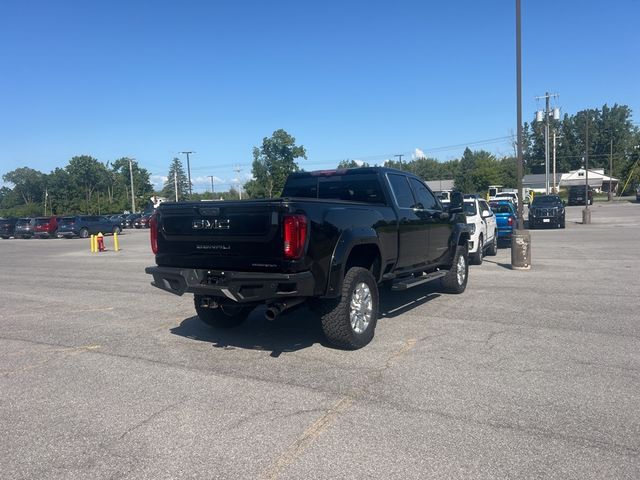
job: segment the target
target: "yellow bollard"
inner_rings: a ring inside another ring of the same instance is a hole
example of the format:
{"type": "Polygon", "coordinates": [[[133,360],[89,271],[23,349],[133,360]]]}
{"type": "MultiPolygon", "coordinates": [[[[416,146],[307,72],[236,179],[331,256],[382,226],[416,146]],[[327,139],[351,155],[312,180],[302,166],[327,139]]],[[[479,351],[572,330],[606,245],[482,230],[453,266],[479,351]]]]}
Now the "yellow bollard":
{"type": "Polygon", "coordinates": [[[114,233],[113,236],[114,247],[114,251],[119,251],[119,245],[118,234],[116,233],[114,233]]]}
{"type": "Polygon", "coordinates": [[[91,235],[90,238],[90,247],[91,253],[95,253],[96,252],[95,243],[95,235],[91,235]]]}

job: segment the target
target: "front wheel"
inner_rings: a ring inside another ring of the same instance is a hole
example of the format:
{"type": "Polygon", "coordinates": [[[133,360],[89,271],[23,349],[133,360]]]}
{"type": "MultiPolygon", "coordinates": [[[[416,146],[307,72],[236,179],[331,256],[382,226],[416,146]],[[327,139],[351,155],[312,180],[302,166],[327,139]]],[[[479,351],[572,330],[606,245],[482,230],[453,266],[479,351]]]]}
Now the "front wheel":
{"type": "Polygon", "coordinates": [[[458,294],[462,293],[465,291],[468,279],[468,258],[467,248],[462,246],[458,246],[455,253],[452,265],[448,272],[441,280],[442,290],[447,293],[458,294]]]}
{"type": "Polygon", "coordinates": [[[244,322],[253,309],[252,307],[248,307],[233,303],[221,304],[215,309],[202,306],[203,296],[195,294],[194,297],[194,304],[196,312],[201,321],[212,327],[221,328],[231,328],[239,325],[244,322]]]}
{"type": "Polygon", "coordinates": [[[361,267],[352,267],[347,272],[343,281],[341,298],[321,300],[318,307],[320,311],[322,328],[326,338],[332,344],[338,347],[354,350],[366,346],[373,338],[377,321],[379,294],[376,281],[370,271],[361,267]]]}

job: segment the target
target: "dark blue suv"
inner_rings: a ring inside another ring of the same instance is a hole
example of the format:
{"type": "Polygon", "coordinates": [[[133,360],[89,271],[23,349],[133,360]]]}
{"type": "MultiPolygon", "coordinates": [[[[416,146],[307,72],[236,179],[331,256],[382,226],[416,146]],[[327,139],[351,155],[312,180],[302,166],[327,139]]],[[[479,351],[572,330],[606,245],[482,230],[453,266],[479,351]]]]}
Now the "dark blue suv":
{"type": "Polygon", "coordinates": [[[62,217],[58,223],[58,237],[70,238],[76,236],[82,238],[86,238],[93,234],[101,233],[105,234],[112,233],[120,233],[121,229],[119,223],[103,216],[91,215],[77,215],[79,216],[62,217]]]}

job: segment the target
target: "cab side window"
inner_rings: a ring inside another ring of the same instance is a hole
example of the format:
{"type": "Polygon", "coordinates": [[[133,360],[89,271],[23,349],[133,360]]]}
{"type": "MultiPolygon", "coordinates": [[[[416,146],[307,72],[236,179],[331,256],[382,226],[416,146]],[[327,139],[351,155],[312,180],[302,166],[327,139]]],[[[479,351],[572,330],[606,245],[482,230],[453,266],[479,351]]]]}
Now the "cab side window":
{"type": "Polygon", "coordinates": [[[413,208],[415,203],[414,197],[413,196],[406,176],[397,174],[388,174],[388,178],[397,203],[400,208],[413,208]]]}
{"type": "Polygon", "coordinates": [[[427,210],[431,210],[440,209],[439,205],[434,196],[427,188],[423,183],[418,180],[414,178],[410,178],[410,180],[415,196],[417,200],[416,208],[427,210]]]}
{"type": "Polygon", "coordinates": [[[482,200],[479,201],[480,204],[481,212],[485,210],[488,210],[490,214],[490,216],[493,216],[493,213],[486,201],[482,200]]]}

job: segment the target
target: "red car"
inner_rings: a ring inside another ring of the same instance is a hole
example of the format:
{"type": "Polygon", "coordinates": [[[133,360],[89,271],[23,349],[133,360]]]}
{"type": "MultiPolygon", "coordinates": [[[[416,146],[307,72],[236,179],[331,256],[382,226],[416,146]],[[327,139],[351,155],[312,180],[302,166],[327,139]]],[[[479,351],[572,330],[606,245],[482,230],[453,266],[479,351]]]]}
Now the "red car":
{"type": "Polygon", "coordinates": [[[145,214],[140,217],[134,220],[133,225],[136,229],[143,228],[149,228],[149,220],[151,216],[151,214],[145,214]]]}
{"type": "Polygon", "coordinates": [[[34,236],[40,238],[55,238],[58,228],[58,217],[53,216],[51,217],[39,217],[35,219],[34,236]]]}

